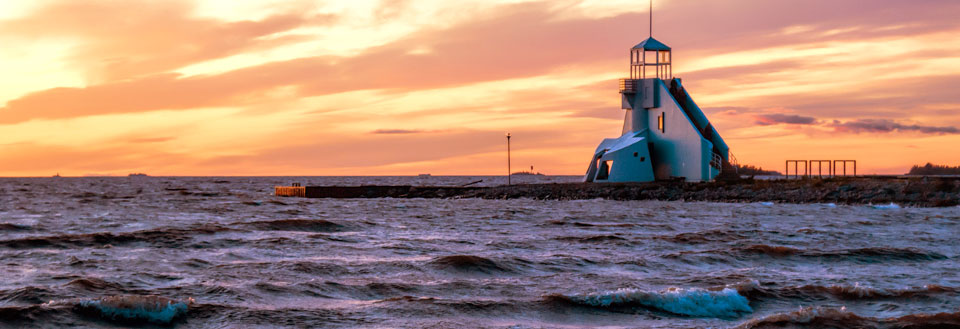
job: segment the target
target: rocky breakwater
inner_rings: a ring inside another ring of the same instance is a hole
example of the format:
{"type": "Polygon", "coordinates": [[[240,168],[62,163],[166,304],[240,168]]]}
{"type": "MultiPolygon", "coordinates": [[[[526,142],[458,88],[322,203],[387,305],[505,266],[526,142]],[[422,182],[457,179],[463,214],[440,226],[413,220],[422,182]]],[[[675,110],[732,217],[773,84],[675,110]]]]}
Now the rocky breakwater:
{"type": "Polygon", "coordinates": [[[729,202],[831,203],[840,204],[861,204],[914,206],[923,207],[947,207],[960,205],[960,180],[943,178],[857,178],[804,179],[794,180],[759,180],[747,179],[698,183],[676,182],[628,183],[602,183],[540,184],[503,186],[469,189],[464,189],[453,194],[457,197],[473,197],[491,199],[525,198],[563,200],[588,199],[600,198],[614,200],[671,200],[729,202]]]}

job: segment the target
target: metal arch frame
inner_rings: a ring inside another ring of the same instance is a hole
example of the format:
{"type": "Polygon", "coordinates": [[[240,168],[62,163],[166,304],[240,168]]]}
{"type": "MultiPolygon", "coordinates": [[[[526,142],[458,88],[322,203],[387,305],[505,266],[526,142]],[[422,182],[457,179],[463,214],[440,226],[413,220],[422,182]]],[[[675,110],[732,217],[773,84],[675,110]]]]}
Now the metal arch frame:
{"type": "Polygon", "coordinates": [[[808,160],[786,160],[785,165],[785,175],[788,180],[791,176],[789,170],[789,164],[794,162],[794,177],[799,178],[799,173],[798,169],[800,163],[804,163],[804,171],[803,175],[804,177],[808,176],[809,169],[809,165],[808,160]]]}
{"type": "Polygon", "coordinates": [[[823,174],[822,167],[825,162],[828,166],[827,175],[829,176],[833,176],[833,164],[832,166],[833,161],[831,160],[809,160],[810,172],[811,177],[812,175],[812,167],[815,162],[818,166],[818,175],[816,175],[820,178],[823,178],[823,174]]]}
{"type": "Polygon", "coordinates": [[[853,176],[855,177],[857,176],[856,169],[857,165],[857,161],[855,160],[834,160],[833,167],[834,171],[833,176],[838,176],[837,174],[837,170],[838,168],[837,163],[842,163],[843,165],[843,175],[841,176],[847,176],[846,170],[847,166],[847,163],[852,163],[853,165],[853,176]]]}

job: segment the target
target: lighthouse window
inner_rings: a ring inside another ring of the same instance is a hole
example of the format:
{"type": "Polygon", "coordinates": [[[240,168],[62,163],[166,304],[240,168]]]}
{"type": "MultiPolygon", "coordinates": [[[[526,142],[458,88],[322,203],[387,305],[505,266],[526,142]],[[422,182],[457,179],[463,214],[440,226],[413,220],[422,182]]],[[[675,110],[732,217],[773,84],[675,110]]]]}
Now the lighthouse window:
{"type": "Polygon", "coordinates": [[[665,133],[665,112],[662,112],[660,116],[658,116],[658,129],[663,133],[665,133]]]}

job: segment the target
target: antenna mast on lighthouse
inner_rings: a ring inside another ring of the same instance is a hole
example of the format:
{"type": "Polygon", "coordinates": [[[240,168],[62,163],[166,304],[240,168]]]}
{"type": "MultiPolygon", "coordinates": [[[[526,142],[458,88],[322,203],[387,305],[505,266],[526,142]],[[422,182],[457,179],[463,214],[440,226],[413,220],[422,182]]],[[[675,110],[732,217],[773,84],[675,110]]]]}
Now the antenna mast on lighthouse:
{"type": "Polygon", "coordinates": [[[649,0],[649,18],[649,37],[653,38],[652,37],[652,25],[653,19],[652,4],[653,0],[649,0]]]}

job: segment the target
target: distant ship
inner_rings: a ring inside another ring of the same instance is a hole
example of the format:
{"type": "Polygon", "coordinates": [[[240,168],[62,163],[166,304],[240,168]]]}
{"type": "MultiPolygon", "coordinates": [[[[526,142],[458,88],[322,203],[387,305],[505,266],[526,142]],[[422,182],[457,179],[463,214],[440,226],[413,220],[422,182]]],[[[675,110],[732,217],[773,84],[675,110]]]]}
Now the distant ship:
{"type": "Polygon", "coordinates": [[[131,173],[127,176],[132,177],[148,177],[148,175],[144,173],[131,173]]]}
{"type": "Polygon", "coordinates": [[[58,173],[57,173],[51,177],[56,178],[58,178],[62,176],[58,173]]]}

